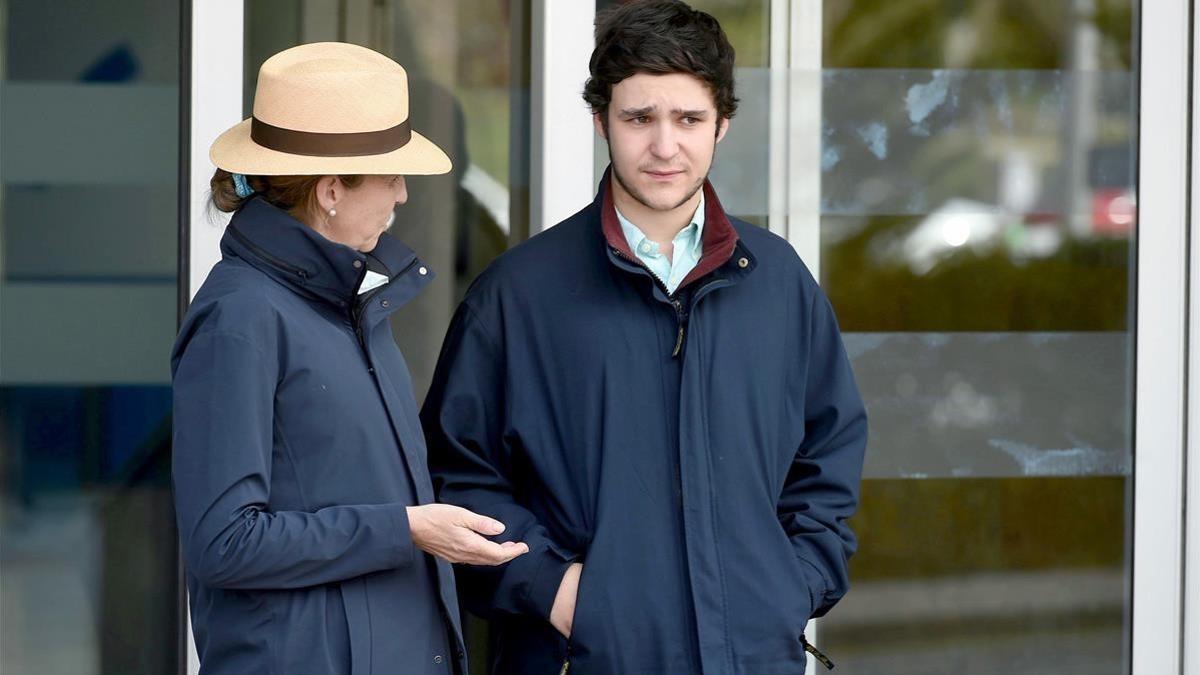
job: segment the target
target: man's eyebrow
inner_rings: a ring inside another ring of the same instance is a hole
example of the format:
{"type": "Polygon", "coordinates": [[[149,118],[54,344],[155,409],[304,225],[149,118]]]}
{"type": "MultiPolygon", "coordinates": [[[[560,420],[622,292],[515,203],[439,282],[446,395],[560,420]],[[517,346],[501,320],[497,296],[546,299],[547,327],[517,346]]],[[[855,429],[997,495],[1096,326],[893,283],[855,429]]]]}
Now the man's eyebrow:
{"type": "MultiPolygon", "coordinates": [[[[627,118],[635,118],[645,116],[658,110],[657,106],[652,105],[636,108],[631,108],[621,109],[618,114],[622,117],[627,118]]],[[[684,117],[706,118],[708,110],[704,109],[682,109],[676,108],[671,111],[673,115],[684,117]]]]}
{"type": "Polygon", "coordinates": [[[631,108],[621,109],[619,113],[620,116],[630,118],[634,118],[644,116],[656,110],[657,106],[652,105],[639,108],[631,108]]]}

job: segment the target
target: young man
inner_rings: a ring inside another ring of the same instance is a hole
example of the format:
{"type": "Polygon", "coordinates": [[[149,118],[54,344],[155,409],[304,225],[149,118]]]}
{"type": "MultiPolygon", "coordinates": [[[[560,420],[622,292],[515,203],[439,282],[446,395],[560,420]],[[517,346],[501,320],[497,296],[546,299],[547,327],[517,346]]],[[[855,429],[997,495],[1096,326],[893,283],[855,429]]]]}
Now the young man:
{"type": "Polygon", "coordinates": [[[672,675],[802,673],[805,657],[804,626],[810,617],[824,614],[847,590],[847,562],[856,542],[845,521],[856,509],[866,435],[865,414],[829,303],[791,247],[773,234],[727,216],[706,177],[735,110],[732,48],[715,19],[680,2],[653,0],[627,4],[600,19],[585,95],[612,160],[592,205],[500,257],[473,285],[453,321],[423,413],[438,498],[503,521],[509,527],[499,539],[526,542],[530,552],[499,568],[460,567],[460,595],[471,610],[493,620],[495,674],[572,673],[672,675]]]}

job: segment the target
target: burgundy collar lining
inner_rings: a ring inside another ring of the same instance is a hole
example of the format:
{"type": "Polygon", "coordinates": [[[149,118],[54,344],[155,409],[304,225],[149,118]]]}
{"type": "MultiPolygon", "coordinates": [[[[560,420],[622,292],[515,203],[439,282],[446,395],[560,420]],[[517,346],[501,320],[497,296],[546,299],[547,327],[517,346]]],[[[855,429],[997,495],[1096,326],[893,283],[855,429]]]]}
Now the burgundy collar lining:
{"type": "MultiPolygon", "coordinates": [[[[706,179],[703,186],[705,201],[705,223],[702,235],[702,255],[696,266],[679,285],[677,291],[725,264],[732,256],[739,238],[716,194],[710,182],[706,179]]],[[[639,261],[630,248],[618,220],[612,195],[611,176],[606,173],[606,180],[602,184],[603,198],[601,206],[602,229],[608,244],[632,261],[639,261]]]]}

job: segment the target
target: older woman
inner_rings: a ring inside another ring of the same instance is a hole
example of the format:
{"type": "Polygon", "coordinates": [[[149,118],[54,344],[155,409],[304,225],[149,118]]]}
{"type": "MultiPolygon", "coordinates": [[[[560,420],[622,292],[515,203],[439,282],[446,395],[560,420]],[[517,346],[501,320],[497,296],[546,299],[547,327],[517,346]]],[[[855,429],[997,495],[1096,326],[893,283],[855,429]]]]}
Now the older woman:
{"type": "Polygon", "coordinates": [[[175,501],[197,647],[203,673],[465,673],[465,657],[450,562],[499,565],[526,551],[526,545],[488,541],[504,529],[500,522],[434,501],[420,425],[406,365],[394,341],[387,317],[427,285],[432,275],[413,252],[386,234],[395,206],[407,200],[405,174],[445,174],[451,163],[441,149],[409,128],[407,76],[398,64],[372,50],[340,43],[316,43],[285,50],[262,64],[252,116],[217,138],[209,154],[218,168],[211,182],[214,207],[234,214],[221,243],[222,258],[194,298],[173,351],[175,501]]]}

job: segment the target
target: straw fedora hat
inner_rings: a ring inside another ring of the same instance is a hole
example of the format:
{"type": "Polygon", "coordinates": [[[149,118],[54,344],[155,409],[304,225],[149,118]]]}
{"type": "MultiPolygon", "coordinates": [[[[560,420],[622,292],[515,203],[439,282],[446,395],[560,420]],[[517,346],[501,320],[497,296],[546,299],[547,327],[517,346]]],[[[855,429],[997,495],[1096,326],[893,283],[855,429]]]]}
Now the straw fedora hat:
{"type": "Polygon", "coordinates": [[[407,73],[396,61],[367,48],[346,43],[326,42],[296,46],[273,55],[260,67],[252,116],[221,134],[210,148],[210,159],[221,169],[245,175],[295,175],[376,174],[427,175],[448,173],[452,163],[439,147],[409,127],[409,101],[407,73]]]}

